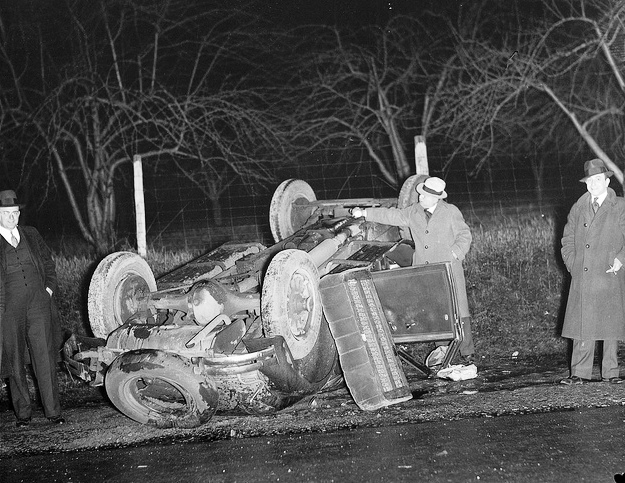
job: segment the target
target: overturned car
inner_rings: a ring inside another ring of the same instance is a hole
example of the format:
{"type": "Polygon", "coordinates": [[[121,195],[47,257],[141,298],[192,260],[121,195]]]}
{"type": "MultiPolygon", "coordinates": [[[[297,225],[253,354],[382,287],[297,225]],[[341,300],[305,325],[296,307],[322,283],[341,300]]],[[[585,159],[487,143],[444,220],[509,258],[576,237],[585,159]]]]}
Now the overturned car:
{"type": "Polygon", "coordinates": [[[285,181],[275,190],[270,207],[270,228],[276,244],[266,247],[259,243],[227,243],[157,279],[144,259],[131,252],[115,252],[100,262],[91,279],[88,297],[88,314],[94,338],[72,336],[64,345],[64,358],[70,372],[93,385],[104,385],[111,402],[123,413],[137,422],[163,427],[193,428],[209,421],[216,411],[261,414],[277,411],[320,391],[337,387],[337,381],[344,381],[358,406],[368,411],[412,398],[402,366],[401,359],[427,374],[428,369],[399,346],[415,342],[452,341],[442,366],[449,365],[461,337],[453,277],[448,263],[410,267],[412,247],[397,228],[353,218],[348,210],[355,206],[404,206],[415,201],[415,176],[405,182],[398,199],[318,200],[308,183],[295,179],[285,181]]]}

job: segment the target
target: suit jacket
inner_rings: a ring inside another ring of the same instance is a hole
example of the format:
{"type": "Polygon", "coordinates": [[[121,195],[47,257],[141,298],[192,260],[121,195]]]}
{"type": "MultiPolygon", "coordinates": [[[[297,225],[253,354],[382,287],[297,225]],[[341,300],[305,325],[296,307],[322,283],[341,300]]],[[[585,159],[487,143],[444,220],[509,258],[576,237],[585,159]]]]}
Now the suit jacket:
{"type": "Polygon", "coordinates": [[[608,187],[608,195],[596,214],[592,212],[590,192],[582,195],[570,210],[563,234],[561,251],[563,260],[572,277],[567,304],[562,334],[563,337],[582,340],[625,340],[625,266],[616,273],[606,273],[616,257],[625,265],[625,199],[618,197],[612,189],[608,187]]]}
{"type": "MultiPolygon", "coordinates": [[[[20,235],[20,240],[26,240],[31,256],[44,287],[49,287],[55,293],[58,287],[58,281],[54,262],[49,248],[39,233],[36,228],[28,226],[18,226],[18,231],[20,235]]],[[[5,251],[3,248],[0,252],[0,264],[5,272],[7,267],[6,260],[5,251]]],[[[0,236],[2,244],[9,244],[4,238],[0,236]]]]}
{"type": "Polygon", "coordinates": [[[423,209],[419,203],[415,203],[405,208],[367,208],[367,220],[402,227],[408,227],[412,238],[415,244],[415,251],[413,257],[413,265],[441,262],[451,262],[452,271],[456,282],[456,289],[460,313],[460,317],[470,317],[465,278],[462,263],[470,247],[472,240],[471,232],[458,207],[440,200],[428,222],[423,209]]]}
{"type": "MultiPolygon", "coordinates": [[[[30,252],[31,257],[35,264],[36,269],[44,286],[50,288],[55,294],[58,287],[58,281],[56,273],[55,264],[50,250],[45,242],[36,228],[28,226],[18,226],[18,231],[20,235],[20,241],[25,240],[30,252]]],[[[63,335],[60,323],[60,320],[54,296],[51,301],[51,315],[50,319],[52,338],[50,342],[51,346],[51,350],[57,354],[57,360],[60,360],[60,349],[63,342],[63,335]]],[[[4,313],[5,301],[5,286],[4,281],[7,266],[5,248],[8,243],[4,238],[0,236],[0,277],[3,277],[0,281],[0,309],[4,313]]],[[[4,364],[0,364],[0,375],[6,375],[7,368],[4,364]]]]}

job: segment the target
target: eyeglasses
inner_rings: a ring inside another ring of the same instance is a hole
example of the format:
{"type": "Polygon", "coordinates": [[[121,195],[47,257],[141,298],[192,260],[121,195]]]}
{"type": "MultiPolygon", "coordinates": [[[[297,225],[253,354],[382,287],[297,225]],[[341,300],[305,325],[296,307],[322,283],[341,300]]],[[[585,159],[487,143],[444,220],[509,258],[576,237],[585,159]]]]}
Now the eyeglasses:
{"type": "Polygon", "coordinates": [[[14,211],[0,211],[0,215],[5,215],[5,216],[10,218],[14,217],[18,217],[20,215],[20,211],[18,210],[14,211]]]}

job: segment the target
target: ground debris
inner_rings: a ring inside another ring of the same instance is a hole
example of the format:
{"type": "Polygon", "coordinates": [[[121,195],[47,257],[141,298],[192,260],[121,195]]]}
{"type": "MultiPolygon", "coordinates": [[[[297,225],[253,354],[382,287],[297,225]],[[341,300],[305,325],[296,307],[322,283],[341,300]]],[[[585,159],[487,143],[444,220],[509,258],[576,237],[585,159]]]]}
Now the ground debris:
{"type": "Polygon", "coordinates": [[[16,428],[14,414],[9,410],[6,391],[0,390],[0,459],[16,455],[82,450],[174,441],[208,441],[269,435],[332,431],[362,427],[375,427],[479,417],[497,417],[513,414],[574,410],[580,408],[625,405],[625,387],[597,382],[575,387],[565,387],[556,383],[568,374],[566,367],[537,367],[529,364],[524,366],[517,360],[514,365],[496,364],[480,367],[477,380],[458,382],[408,377],[414,399],[377,411],[363,411],[358,409],[346,390],[318,394],[276,414],[263,416],[218,414],[206,425],[192,429],[160,429],[139,424],[129,419],[110,405],[98,389],[75,386],[79,393],[73,401],[71,388],[63,394],[63,414],[67,421],[66,425],[58,426],[48,424],[40,410],[35,412],[31,425],[26,428],[16,428]],[[312,400],[317,406],[310,408],[312,400]]]}

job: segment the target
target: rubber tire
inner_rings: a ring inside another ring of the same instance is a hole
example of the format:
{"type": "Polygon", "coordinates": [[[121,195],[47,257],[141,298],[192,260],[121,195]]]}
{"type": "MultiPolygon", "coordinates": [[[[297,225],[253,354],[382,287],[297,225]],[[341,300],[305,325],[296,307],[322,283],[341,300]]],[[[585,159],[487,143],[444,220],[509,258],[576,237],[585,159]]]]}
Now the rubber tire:
{"type": "Polygon", "coordinates": [[[401,188],[399,193],[397,205],[398,208],[404,208],[418,202],[419,196],[418,192],[416,190],[416,186],[421,183],[425,181],[430,176],[422,174],[420,175],[413,175],[406,179],[401,188]]]}
{"type": "Polygon", "coordinates": [[[151,269],[145,260],[135,253],[129,252],[116,252],[105,257],[98,265],[91,279],[88,294],[88,315],[91,328],[95,337],[106,339],[110,333],[120,326],[132,315],[136,312],[137,304],[133,303],[135,294],[139,291],[154,292],[157,288],[155,278],[151,269]]]}
{"type": "Polygon", "coordinates": [[[302,180],[296,179],[289,179],[282,182],[275,191],[272,198],[269,210],[269,220],[271,232],[276,244],[296,232],[305,225],[310,213],[306,215],[301,212],[293,212],[292,206],[306,204],[317,200],[316,196],[313,190],[309,184],[302,180]]]}
{"type": "Polygon", "coordinates": [[[200,426],[208,422],[217,410],[219,395],[216,383],[210,376],[195,373],[189,360],[179,355],[156,350],[146,350],[128,351],[114,360],[105,375],[105,387],[111,402],[124,414],[137,422],[163,428],[192,428],[200,426]],[[164,399],[160,405],[156,393],[159,389],[163,391],[164,399]],[[148,380],[153,383],[147,385],[148,380]]]}
{"type": "MultiPolygon", "coordinates": [[[[419,194],[416,190],[416,186],[426,180],[430,176],[421,174],[422,175],[413,175],[406,179],[401,188],[398,198],[397,207],[400,208],[405,208],[419,201],[419,194]]],[[[412,240],[409,229],[406,227],[399,227],[399,235],[401,239],[412,240]]]]}
{"type": "Polygon", "coordinates": [[[283,336],[294,360],[294,365],[300,374],[310,383],[323,385],[331,375],[337,356],[336,347],[323,313],[319,288],[319,278],[318,269],[306,252],[294,249],[287,249],[276,254],[270,263],[263,281],[261,297],[261,320],[266,337],[283,336]],[[303,333],[295,334],[293,330],[293,310],[296,305],[305,305],[309,308],[303,333]],[[304,292],[304,300],[295,298],[296,293],[292,289],[294,283],[300,294],[304,292]]]}

